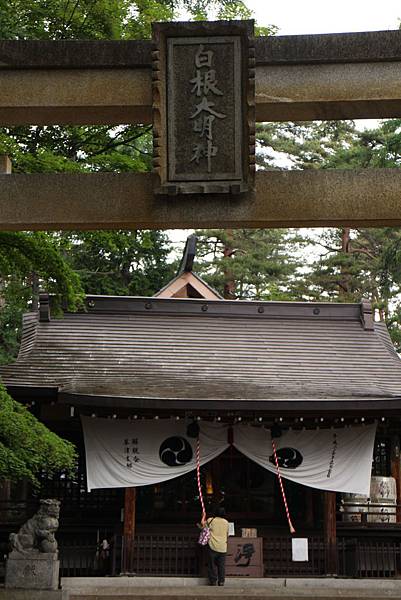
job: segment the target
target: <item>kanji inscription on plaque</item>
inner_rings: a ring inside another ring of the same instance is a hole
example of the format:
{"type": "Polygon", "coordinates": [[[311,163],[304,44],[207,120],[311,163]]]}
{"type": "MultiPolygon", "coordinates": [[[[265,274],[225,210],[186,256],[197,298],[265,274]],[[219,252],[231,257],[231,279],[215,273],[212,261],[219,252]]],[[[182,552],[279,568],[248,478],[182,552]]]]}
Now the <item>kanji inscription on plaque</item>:
{"type": "Polygon", "coordinates": [[[156,24],[157,38],[160,48],[155,52],[154,71],[154,161],[159,180],[158,193],[173,195],[184,193],[226,193],[239,194],[253,189],[254,159],[253,81],[249,71],[254,71],[249,43],[249,22],[239,22],[196,23],[174,24],[156,24]]]}

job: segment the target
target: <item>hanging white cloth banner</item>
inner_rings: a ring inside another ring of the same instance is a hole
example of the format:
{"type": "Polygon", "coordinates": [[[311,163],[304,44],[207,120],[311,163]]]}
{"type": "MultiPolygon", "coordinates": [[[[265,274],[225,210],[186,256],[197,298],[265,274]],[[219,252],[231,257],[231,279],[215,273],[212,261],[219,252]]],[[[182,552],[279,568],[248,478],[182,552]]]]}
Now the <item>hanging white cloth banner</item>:
{"type": "MultiPolygon", "coordinates": [[[[168,419],[152,420],[127,420],[81,417],[85,444],[88,490],[100,488],[133,487],[158,483],[183,475],[196,468],[196,439],[187,436],[187,423],[168,419]]],[[[227,448],[227,427],[219,423],[210,423],[202,421],[200,427],[201,465],[215,458],[227,448]]]]}
{"type": "MultiPolygon", "coordinates": [[[[377,424],[345,428],[308,430],[286,430],[275,441],[281,476],[297,483],[323,490],[369,495],[376,425],[377,424]]],[[[249,425],[237,425],[234,429],[234,445],[238,450],[263,467],[275,473],[276,469],[272,448],[270,431],[249,425]]]]}
{"type": "MultiPolygon", "coordinates": [[[[88,489],[123,487],[133,487],[158,483],[183,475],[196,468],[196,439],[187,436],[187,422],[167,419],[153,420],[126,420],[82,417],[85,445],[88,489]]],[[[369,425],[335,429],[297,430],[284,431],[275,441],[281,476],[289,480],[318,489],[369,495],[376,425],[369,425]]],[[[276,468],[273,455],[270,431],[262,427],[240,424],[233,426],[233,445],[246,456],[276,475],[276,468]]],[[[227,426],[223,424],[200,421],[200,434],[201,464],[205,464],[223,452],[227,447],[227,426]]]]}

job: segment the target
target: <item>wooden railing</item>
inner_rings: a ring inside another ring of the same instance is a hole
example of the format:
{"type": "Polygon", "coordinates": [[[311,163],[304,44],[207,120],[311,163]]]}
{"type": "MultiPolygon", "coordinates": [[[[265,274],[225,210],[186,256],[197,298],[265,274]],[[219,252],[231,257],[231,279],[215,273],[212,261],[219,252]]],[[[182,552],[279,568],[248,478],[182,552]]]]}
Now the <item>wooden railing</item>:
{"type": "Polygon", "coordinates": [[[189,576],[198,576],[200,571],[200,565],[201,549],[196,542],[196,536],[178,535],[144,535],[133,538],[118,536],[114,540],[113,563],[113,571],[118,570],[122,573],[126,573],[138,575],[189,576]]]}
{"type": "Polygon", "coordinates": [[[401,572],[401,545],[400,541],[351,538],[353,539],[340,538],[337,542],[338,568],[338,575],[346,577],[367,578],[390,578],[399,576],[401,572]]]}
{"type": "MultiPolygon", "coordinates": [[[[96,543],[88,539],[76,543],[72,541],[60,544],[61,572],[62,576],[126,575],[143,576],[180,576],[193,577],[205,575],[204,566],[205,562],[204,551],[196,542],[195,535],[142,535],[131,538],[116,536],[112,539],[109,557],[100,561],[96,556],[96,543]]],[[[337,574],[342,577],[367,578],[371,577],[390,578],[399,576],[401,572],[401,541],[347,538],[337,539],[337,574]]],[[[305,562],[292,562],[291,538],[282,536],[275,536],[264,539],[264,577],[318,577],[326,574],[326,550],[323,537],[316,536],[308,538],[309,561],[305,562]]]]}
{"type": "Polygon", "coordinates": [[[59,546],[60,566],[61,576],[66,577],[71,577],[94,576],[99,574],[96,563],[97,544],[95,535],[81,536],[75,538],[59,540],[59,546]]]}
{"type": "MultiPolygon", "coordinates": [[[[140,535],[133,538],[114,536],[109,532],[93,532],[84,534],[78,533],[58,536],[61,566],[61,576],[78,577],[129,574],[139,576],[182,576],[193,577],[205,575],[204,568],[204,549],[197,544],[195,535],[168,534],[164,535],[140,535]],[[103,559],[97,550],[99,537],[108,539],[110,543],[110,551],[103,559]]],[[[401,534],[395,533],[392,538],[379,537],[367,531],[363,537],[356,532],[351,538],[340,534],[337,540],[337,574],[341,577],[368,578],[386,578],[399,577],[401,573],[401,534]]],[[[326,574],[326,550],[323,536],[313,536],[308,538],[309,561],[305,562],[293,562],[290,536],[264,536],[263,546],[264,554],[264,577],[318,577],[326,574]]],[[[1,537],[4,541],[3,555],[7,550],[7,540],[8,534],[4,531],[1,537]]],[[[0,561],[0,580],[4,574],[4,562],[0,561]]]]}
{"type": "Polygon", "coordinates": [[[272,537],[264,539],[263,548],[265,572],[265,577],[312,577],[321,576],[326,573],[326,555],[323,537],[315,536],[308,538],[308,548],[309,560],[306,562],[296,562],[292,561],[292,542],[291,538],[282,536],[283,537],[272,537]]]}

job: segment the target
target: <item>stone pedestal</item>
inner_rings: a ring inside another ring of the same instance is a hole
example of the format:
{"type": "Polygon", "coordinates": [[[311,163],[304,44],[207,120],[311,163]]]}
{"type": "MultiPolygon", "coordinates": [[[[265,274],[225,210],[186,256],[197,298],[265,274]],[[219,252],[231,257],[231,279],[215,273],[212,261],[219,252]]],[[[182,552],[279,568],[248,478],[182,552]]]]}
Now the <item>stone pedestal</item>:
{"type": "Polygon", "coordinates": [[[15,555],[18,553],[12,552],[6,562],[5,585],[6,588],[32,589],[41,590],[57,590],[59,583],[59,561],[54,554],[39,554],[36,556],[29,556],[15,555]]]}

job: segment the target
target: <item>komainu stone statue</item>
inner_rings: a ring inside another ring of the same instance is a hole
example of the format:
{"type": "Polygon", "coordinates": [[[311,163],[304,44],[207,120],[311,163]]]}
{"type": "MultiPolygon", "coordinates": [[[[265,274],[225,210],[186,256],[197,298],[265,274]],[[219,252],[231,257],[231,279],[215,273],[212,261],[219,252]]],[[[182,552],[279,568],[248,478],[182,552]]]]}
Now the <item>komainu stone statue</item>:
{"type": "Polygon", "coordinates": [[[34,590],[58,590],[59,582],[59,570],[58,547],[55,535],[59,525],[60,501],[53,499],[42,499],[40,503],[40,507],[37,513],[24,524],[17,533],[11,533],[10,538],[11,551],[6,562],[5,588],[18,588],[34,590]]]}
{"type": "Polygon", "coordinates": [[[40,507],[37,513],[29,519],[26,523],[22,525],[18,533],[12,533],[9,539],[11,547],[11,552],[10,557],[17,558],[18,555],[23,555],[25,558],[43,553],[49,554],[57,556],[58,548],[57,542],[55,538],[55,533],[58,529],[59,523],[60,501],[53,499],[42,499],[40,502],[40,507]]]}

